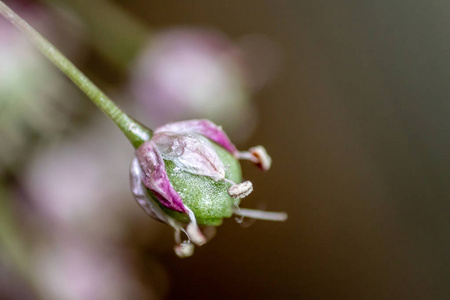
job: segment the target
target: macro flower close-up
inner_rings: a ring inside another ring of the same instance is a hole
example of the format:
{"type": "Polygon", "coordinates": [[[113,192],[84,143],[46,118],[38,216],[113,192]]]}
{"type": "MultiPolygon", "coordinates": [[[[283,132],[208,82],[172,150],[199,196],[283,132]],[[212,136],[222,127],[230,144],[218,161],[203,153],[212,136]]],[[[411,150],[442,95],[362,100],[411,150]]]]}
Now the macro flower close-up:
{"type": "Polygon", "coordinates": [[[355,300],[366,299],[450,299],[448,256],[450,252],[450,167],[449,44],[450,5],[444,0],[416,1],[345,1],[271,0],[265,1],[151,0],[0,0],[0,300],[44,300],[312,299],[355,300]]]}
{"type": "MultiPolygon", "coordinates": [[[[192,120],[168,124],[157,128],[152,138],[141,145],[136,151],[136,156],[131,165],[131,183],[133,193],[137,201],[148,214],[156,219],[166,223],[175,229],[177,245],[175,249],[179,256],[189,256],[192,251],[191,241],[200,246],[208,240],[197,225],[216,226],[221,224],[223,218],[230,217],[233,213],[243,217],[247,214],[239,208],[241,198],[248,196],[252,192],[253,188],[251,181],[242,181],[241,170],[238,159],[250,160],[264,170],[269,170],[271,163],[271,159],[262,146],[255,147],[245,152],[238,151],[221,128],[207,120],[192,120]],[[181,231],[186,233],[188,240],[182,243],[179,236],[181,231]],[[187,224],[185,229],[179,222],[187,224]]],[[[262,218],[283,221],[288,217],[283,213],[272,213],[253,211],[248,216],[256,218],[262,218]]]]}

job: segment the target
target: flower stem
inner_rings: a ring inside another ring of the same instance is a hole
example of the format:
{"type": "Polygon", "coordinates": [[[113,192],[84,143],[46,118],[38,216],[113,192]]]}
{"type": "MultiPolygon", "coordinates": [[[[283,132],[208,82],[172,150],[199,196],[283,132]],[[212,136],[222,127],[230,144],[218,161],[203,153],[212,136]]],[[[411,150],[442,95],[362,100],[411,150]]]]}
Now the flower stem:
{"type": "Polygon", "coordinates": [[[118,126],[135,148],[137,148],[152,136],[152,131],[128,116],[107,96],[88,78],[71,62],[58,50],[25,21],[0,0],[0,14],[2,15],[27,36],[27,37],[40,51],[43,54],[81,89],[89,98],[99,108],[118,126]]]}

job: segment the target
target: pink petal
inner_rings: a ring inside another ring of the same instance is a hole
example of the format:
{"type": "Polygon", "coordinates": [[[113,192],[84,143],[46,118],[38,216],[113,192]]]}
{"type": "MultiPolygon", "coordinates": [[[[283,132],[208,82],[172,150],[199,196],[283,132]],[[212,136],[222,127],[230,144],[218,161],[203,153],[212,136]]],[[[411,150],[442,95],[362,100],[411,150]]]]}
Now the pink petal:
{"type": "Polygon", "coordinates": [[[150,189],[161,203],[166,207],[172,210],[185,213],[188,212],[182,201],[182,200],[178,193],[175,191],[170,182],[166,171],[164,161],[160,152],[152,140],[144,143],[136,150],[136,156],[143,171],[143,177],[142,179],[146,187],[150,189]]]}
{"type": "Polygon", "coordinates": [[[171,123],[158,127],[155,131],[155,133],[166,131],[174,132],[179,134],[192,133],[197,133],[202,135],[220,145],[228,151],[234,155],[237,155],[237,150],[226,134],[221,128],[210,121],[205,119],[198,120],[191,120],[179,122],[171,123]]]}
{"type": "Polygon", "coordinates": [[[152,141],[158,148],[163,158],[167,160],[173,161],[178,168],[184,171],[198,175],[208,176],[215,180],[225,179],[225,168],[216,151],[209,140],[201,135],[194,133],[186,134],[182,134],[171,132],[166,132],[158,132],[152,137],[152,141]]]}

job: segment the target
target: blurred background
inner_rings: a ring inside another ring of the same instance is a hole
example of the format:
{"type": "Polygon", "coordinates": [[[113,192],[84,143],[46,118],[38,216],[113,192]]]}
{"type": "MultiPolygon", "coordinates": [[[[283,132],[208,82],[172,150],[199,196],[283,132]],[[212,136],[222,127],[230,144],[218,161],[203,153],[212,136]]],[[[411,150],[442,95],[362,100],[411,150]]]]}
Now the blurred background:
{"type": "Polygon", "coordinates": [[[288,212],[290,218],[284,224],[258,221],[245,227],[229,218],[218,230],[217,236],[188,259],[179,259],[173,252],[173,230],[147,217],[134,201],[129,190],[128,169],[134,151],[120,131],[4,20],[0,21],[0,299],[270,299],[448,299],[450,295],[450,117],[450,2],[442,0],[416,1],[340,1],[318,0],[238,1],[52,0],[38,1],[4,1],[40,31],[129,113],[151,128],[170,121],[206,117],[223,126],[241,150],[262,143],[273,157],[273,168],[265,175],[244,164],[244,176],[252,181],[256,190],[242,203],[246,207],[288,212]]]}

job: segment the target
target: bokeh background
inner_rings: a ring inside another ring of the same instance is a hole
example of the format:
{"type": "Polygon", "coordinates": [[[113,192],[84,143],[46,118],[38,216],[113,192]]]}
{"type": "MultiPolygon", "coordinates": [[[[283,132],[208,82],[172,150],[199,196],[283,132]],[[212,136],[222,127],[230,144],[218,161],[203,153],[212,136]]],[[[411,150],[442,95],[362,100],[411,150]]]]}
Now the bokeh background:
{"type": "Polygon", "coordinates": [[[173,230],[147,217],[134,201],[128,187],[128,166],[134,152],[119,130],[6,23],[0,21],[0,299],[422,299],[448,299],[450,295],[450,184],[450,2],[442,0],[416,1],[335,1],[323,0],[231,1],[65,0],[27,1],[5,1],[53,42],[129,113],[151,127],[160,122],[196,117],[208,117],[225,127],[241,149],[263,143],[273,158],[273,169],[264,174],[244,164],[244,176],[253,182],[255,190],[242,206],[288,212],[289,218],[285,224],[259,221],[244,227],[230,219],[218,228],[218,235],[186,260],[173,255],[173,230]]]}

